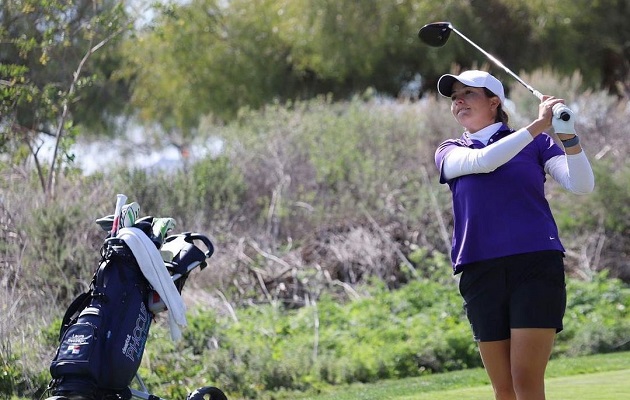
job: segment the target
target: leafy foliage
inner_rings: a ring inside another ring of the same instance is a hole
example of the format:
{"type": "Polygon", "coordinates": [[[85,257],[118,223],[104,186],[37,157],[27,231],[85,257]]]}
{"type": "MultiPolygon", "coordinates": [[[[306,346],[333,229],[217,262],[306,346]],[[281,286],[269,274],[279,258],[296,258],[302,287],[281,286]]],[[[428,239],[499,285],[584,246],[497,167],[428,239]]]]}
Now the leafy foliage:
{"type": "Polygon", "coordinates": [[[379,379],[402,377],[480,365],[467,325],[461,317],[460,301],[452,288],[426,281],[416,281],[391,294],[382,284],[367,288],[367,297],[343,305],[328,296],[310,306],[289,313],[271,305],[238,310],[237,322],[212,310],[201,311],[191,319],[182,348],[192,352],[191,357],[204,359],[204,364],[213,368],[215,381],[231,391],[253,398],[265,391],[282,389],[303,390],[315,385],[373,381],[379,379]]]}
{"type": "MultiPolygon", "coordinates": [[[[479,362],[455,292],[448,259],[450,212],[449,190],[438,184],[432,151],[442,139],[458,135],[458,128],[448,118],[448,101],[425,99],[413,103],[399,102],[367,92],[346,102],[334,102],[329,98],[272,104],[260,110],[242,109],[235,120],[226,124],[208,116],[199,127],[202,133],[220,138],[223,152],[202,158],[191,157],[179,166],[153,170],[127,169],[124,162],[90,176],[68,175],[59,181],[58,200],[49,203],[35,189],[37,177],[8,169],[1,174],[0,219],[1,309],[14,311],[0,314],[0,335],[16,345],[2,348],[3,359],[31,358],[24,371],[33,388],[53,349],[49,332],[44,332],[38,348],[15,338],[40,338],[27,330],[39,330],[61,314],[70,298],[88,282],[104,235],[93,220],[112,213],[115,193],[124,193],[142,205],[142,214],[176,217],[178,230],[197,230],[214,236],[217,250],[205,271],[190,281],[190,300],[208,307],[192,318],[185,345],[173,345],[159,328],[153,331],[145,373],[158,392],[178,397],[209,377],[236,393],[258,398],[296,389],[318,388],[344,382],[364,382],[467,367],[479,362]]],[[[570,100],[579,106],[579,131],[588,155],[598,172],[616,178],[598,183],[599,194],[575,198],[549,183],[548,197],[561,228],[569,275],[583,280],[569,290],[581,294],[569,304],[581,312],[570,317],[559,340],[557,356],[624,349],[623,332],[627,330],[627,286],[611,278],[627,278],[628,239],[617,213],[623,212],[627,197],[620,185],[625,173],[627,109],[602,92],[587,92],[570,100]],[[610,271],[608,277],[599,277],[598,270],[610,271]],[[598,301],[598,293],[609,302],[598,301]]],[[[580,76],[564,81],[545,71],[532,75],[532,83],[578,91],[580,76]]]]}
{"type": "Polygon", "coordinates": [[[149,171],[138,169],[128,170],[120,168],[115,185],[119,188],[118,190],[141,205],[143,215],[164,216],[170,216],[175,218],[179,226],[185,226],[189,229],[203,229],[209,221],[224,221],[236,213],[246,190],[245,182],[239,172],[231,166],[231,161],[226,157],[220,156],[215,158],[210,157],[200,160],[188,168],[174,171],[160,170],[149,171]]]}
{"type": "Polygon", "coordinates": [[[54,1],[40,0],[18,1],[4,1],[0,9],[0,59],[2,76],[6,78],[0,82],[0,130],[3,138],[0,142],[0,151],[10,151],[15,155],[11,165],[20,165],[32,158],[39,177],[42,191],[54,195],[55,179],[65,166],[71,165],[73,156],[69,150],[78,133],[73,118],[75,112],[90,110],[95,105],[78,102],[79,96],[83,91],[90,92],[89,87],[96,82],[87,63],[91,55],[125,28],[124,9],[114,1],[96,2],[92,0],[72,1],[54,1]],[[49,168],[44,167],[46,162],[40,152],[44,146],[47,137],[54,143],[49,168]]]}
{"type": "MultiPolygon", "coordinates": [[[[324,296],[309,306],[289,312],[273,305],[255,306],[237,310],[235,316],[224,314],[218,309],[198,309],[192,318],[183,343],[176,349],[164,348],[165,335],[152,337],[153,342],[147,346],[150,364],[158,373],[144,369],[151,383],[170,393],[182,381],[192,384],[191,372],[183,377],[178,366],[183,351],[200,376],[210,376],[214,383],[226,388],[232,395],[260,399],[292,397],[290,392],[320,389],[333,385],[408,377],[481,366],[480,358],[461,307],[461,300],[454,284],[440,284],[425,280],[416,280],[395,291],[389,291],[379,282],[360,288],[363,297],[346,303],[324,296]],[[203,360],[200,365],[190,360],[203,360]]],[[[630,300],[630,287],[601,273],[592,283],[569,279],[569,304],[564,333],[559,334],[553,358],[628,350],[627,335],[630,300]]],[[[163,332],[164,327],[157,327],[157,331],[163,332]]]]}
{"type": "MultiPolygon", "coordinates": [[[[565,98],[578,113],[578,129],[597,174],[596,195],[575,200],[550,184],[549,197],[563,235],[571,280],[566,330],[559,338],[555,356],[628,350],[628,287],[615,278],[630,280],[628,235],[627,140],[629,83],[628,2],[621,0],[584,1],[494,0],[479,2],[410,0],[345,2],[326,0],[196,0],[157,6],[154,20],[135,29],[122,1],[6,0],[0,4],[0,318],[0,391],[3,396],[38,396],[48,377],[45,368],[56,343],[50,329],[38,330],[57,318],[70,298],[87,285],[104,235],[92,221],[112,212],[112,194],[123,192],[142,205],[143,213],[176,217],[179,229],[204,231],[215,235],[218,249],[206,273],[191,290],[205,299],[217,293],[230,312],[211,306],[192,317],[185,343],[173,345],[159,326],[154,330],[143,370],[152,386],[167,397],[181,397],[209,376],[234,394],[261,399],[337,384],[413,376],[480,365],[453,286],[448,259],[449,199],[432,166],[435,146],[460,128],[443,118],[449,106],[430,97],[439,74],[472,66],[497,70],[464,41],[455,38],[438,50],[420,44],[416,31],[427,22],[448,20],[542,91],[565,98]],[[142,141],[173,144],[184,157],[200,138],[217,137],[225,146],[221,155],[185,161],[181,169],[165,171],[128,170],[125,165],[84,178],[73,166],[75,141],[99,132],[111,136],[125,129],[126,118],[143,123],[142,141]],[[48,141],[55,142],[51,162],[44,155],[48,141]]],[[[527,121],[537,102],[517,84],[507,90],[520,109],[510,114],[516,127],[527,121]]]]}
{"type": "Polygon", "coordinates": [[[31,390],[29,379],[28,372],[23,369],[18,361],[17,357],[13,357],[13,359],[4,359],[4,357],[0,357],[0,394],[4,397],[9,397],[12,395],[22,396],[27,395],[29,390],[31,390]]]}
{"type": "Polygon", "coordinates": [[[203,115],[211,114],[223,120],[232,120],[244,106],[256,109],[275,100],[283,102],[332,94],[336,100],[350,98],[371,88],[390,96],[403,95],[409,82],[420,83],[411,98],[433,92],[438,77],[444,72],[475,66],[487,66],[501,77],[509,78],[501,69],[490,66],[487,58],[463,40],[454,38],[438,50],[424,45],[416,38],[419,28],[429,22],[447,20],[487,51],[500,59],[514,71],[530,72],[543,68],[550,68],[568,75],[581,70],[588,88],[603,86],[616,94],[627,95],[628,55],[626,31],[622,29],[628,6],[621,0],[608,0],[595,3],[567,1],[547,2],[543,1],[495,0],[482,2],[401,0],[394,2],[365,1],[359,2],[319,0],[268,0],[219,2],[214,0],[196,0],[179,5],[169,5],[158,9],[158,16],[151,26],[126,43],[125,68],[120,68],[133,86],[133,105],[148,124],[158,122],[162,127],[162,134],[179,136],[178,141],[188,141],[203,115]],[[528,43],[526,51],[513,43],[528,43]]]}
{"type": "Polygon", "coordinates": [[[630,326],[630,288],[618,280],[609,278],[605,272],[597,275],[593,281],[588,283],[573,281],[568,285],[569,301],[567,308],[567,334],[560,336],[560,348],[556,351],[564,352],[568,355],[591,354],[629,350],[630,346],[627,333],[630,326]]]}

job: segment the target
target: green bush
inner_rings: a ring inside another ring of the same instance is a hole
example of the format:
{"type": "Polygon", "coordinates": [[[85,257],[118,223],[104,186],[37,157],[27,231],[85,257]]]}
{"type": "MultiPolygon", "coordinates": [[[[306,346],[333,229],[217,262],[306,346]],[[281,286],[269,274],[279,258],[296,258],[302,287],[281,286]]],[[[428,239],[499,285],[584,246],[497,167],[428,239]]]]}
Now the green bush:
{"type": "Polygon", "coordinates": [[[342,384],[404,377],[464,368],[481,365],[466,321],[462,315],[461,300],[453,287],[427,281],[414,281],[396,291],[388,291],[383,284],[366,287],[366,296],[343,305],[331,297],[325,296],[312,305],[291,311],[272,305],[263,305],[237,310],[238,322],[209,310],[199,311],[190,317],[184,340],[172,356],[167,354],[164,361],[158,361],[157,350],[148,345],[148,355],[153,370],[168,372],[161,382],[182,381],[177,363],[181,354],[186,354],[187,364],[201,358],[213,382],[220,385],[230,392],[250,398],[259,398],[265,391],[306,390],[329,384],[342,384]],[[160,367],[165,361],[169,368],[160,367]]]}
{"type": "Polygon", "coordinates": [[[592,209],[597,210],[603,213],[606,229],[612,232],[628,235],[630,234],[630,184],[630,166],[626,163],[625,165],[609,166],[604,170],[601,168],[595,170],[598,172],[596,176],[598,189],[595,193],[592,209]]]}
{"type": "Polygon", "coordinates": [[[267,212],[272,208],[281,234],[293,237],[303,236],[306,228],[333,223],[341,218],[352,219],[363,218],[365,210],[379,217],[396,214],[397,203],[405,201],[408,211],[414,215],[424,215],[427,207],[420,186],[420,166],[432,166],[433,142],[438,133],[426,127],[427,116],[412,106],[390,101],[381,102],[373,93],[350,101],[334,103],[329,98],[320,98],[309,101],[269,105],[262,111],[243,110],[237,121],[214,131],[226,140],[226,152],[247,181],[247,186],[257,201],[244,204],[250,221],[270,222],[267,212]]]}
{"type": "MultiPolygon", "coordinates": [[[[25,277],[23,284],[55,290],[57,294],[53,298],[67,299],[85,288],[93,267],[88,267],[94,264],[99,258],[97,249],[83,246],[70,246],[67,240],[72,240],[74,230],[78,227],[85,226],[86,214],[79,203],[63,205],[59,203],[32,210],[31,219],[27,226],[26,233],[32,246],[25,256],[25,264],[35,266],[37,274],[25,277]]],[[[98,229],[94,224],[94,230],[98,229]]]]}
{"type": "MultiPolygon", "coordinates": [[[[197,230],[216,237],[216,252],[202,278],[194,281],[194,294],[216,288],[235,306],[238,323],[221,313],[205,310],[191,316],[184,342],[171,344],[160,322],[152,332],[142,373],[158,393],[175,397],[208,381],[250,398],[341,383],[408,376],[481,365],[451,275],[448,257],[451,197],[447,187],[438,184],[432,152],[441,140],[459,135],[460,129],[448,116],[448,102],[427,98],[411,104],[370,95],[337,104],[325,99],[271,106],[256,112],[244,111],[233,123],[202,128],[225,141],[224,152],[169,172],[119,169],[83,177],[59,175],[59,192],[51,200],[33,193],[34,185],[3,169],[0,211],[0,279],[4,286],[2,309],[16,309],[0,329],[6,339],[30,337],[29,327],[40,330],[62,315],[71,296],[86,288],[98,260],[104,233],[93,220],[113,212],[115,193],[124,193],[142,206],[142,215],[174,216],[179,230],[197,230]]],[[[627,349],[627,286],[608,279],[617,275],[627,280],[628,217],[628,172],[625,166],[627,113],[603,93],[589,93],[578,99],[580,133],[596,171],[596,194],[577,197],[552,186],[549,196],[568,253],[567,264],[585,263],[594,282],[569,281],[569,306],[563,334],[559,335],[556,356],[627,349]],[[593,275],[600,269],[612,271],[608,278],[593,275]]],[[[44,344],[29,365],[44,366],[55,345],[54,330],[42,334],[44,344]]],[[[566,83],[547,73],[539,79],[577,93],[577,77],[566,83]]],[[[2,349],[2,358],[11,363],[24,349],[2,349]]],[[[39,376],[32,366],[24,366],[27,376],[39,376]]]]}
{"type": "Polygon", "coordinates": [[[25,367],[18,355],[14,353],[8,358],[1,356],[7,352],[4,351],[0,353],[0,398],[7,398],[20,397],[25,398],[29,397],[36,398],[42,394],[50,378],[46,370],[42,371],[34,371],[25,367]]]}
{"type": "Polygon", "coordinates": [[[630,231],[630,186],[626,184],[630,179],[630,169],[626,166],[617,166],[604,162],[598,162],[593,165],[595,175],[596,189],[592,195],[586,196],[577,196],[564,192],[554,192],[553,204],[558,225],[561,231],[573,234],[600,229],[604,229],[610,235],[627,235],[630,231]]]}
{"type": "MultiPolygon", "coordinates": [[[[319,390],[327,386],[408,377],[481,366],[481,360],[462,307],[462,301],[454,283],[444,284],[427,280],[415,280],[397,290],[389,291],[381,281],[360,288],[361,298],[344,303],[326,294],[309,306],[294,310],[287,310],[277,304],[253,305],[235,310],[237,320],[208,309],[198,309],[191,313],[183,342],[176,344],[170,342],[162,324],[154,327],[143,364],[152,368],[143,370],[152,389],[159,393],[177,394],[203,384],[212,384],[222,387],[233,396],[261,399],[291,398],[291,391],[319,390]]],[[[564,331],[558,335],[553,357],[581,355],[629,350],[627,333],[630,328],[630,288],[618,280],[612,279],[601,273],[591,283],[568,279],[569,298],[564,331]]]]}
{"type": "Polygon", "coordinates": [[[630,338],[628,334],[630,330],[630,287],[619,280],[609,278],[607,272],[601,272],[594,277],[593,281],[589,282],[574,280],[569,280],[567,287],[568,295],[568,303],[565,318],[565,331],[558,335],[556,353],[572,356],[593,354],[617,351],[622,351],[630,349],[630,338]]]}
{"type": "Polygon", "coordinates": [[[20,369],[16,359],[10,359],[8,360],[0,359],[0,394],[4,397],[9,397],[15,393],[19,393],[24,391],[23,388],[25,377],[24,370],[20,369]]]}
{"type": "Polygon", "coordinates": [[[200,160],[184,169],[150,171],[138,169],[119,169],[115,175],[115,179],[119,192],[127,194],[129,201],[136,201],[141,207],[141,215],[151,215],[157,217],[174,217],[178,227],[185,227],[189,230],[200,230],[226,221],[239,211],[246,189],[244,179],[226,156],[208,157],[200,160]]]}

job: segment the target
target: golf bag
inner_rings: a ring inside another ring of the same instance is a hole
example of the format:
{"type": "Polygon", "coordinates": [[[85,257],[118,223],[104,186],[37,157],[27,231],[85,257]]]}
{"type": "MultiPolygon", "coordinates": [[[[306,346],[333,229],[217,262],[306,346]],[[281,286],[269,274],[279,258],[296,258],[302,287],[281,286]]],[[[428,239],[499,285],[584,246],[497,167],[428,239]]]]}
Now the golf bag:
{"type": "Polygon", "coordinates": [[[57,396],[95,399],[113,397],[126,399],[131,397],[128,387],[133,379],[139,367],[153,316],[148,309],[150,286],[141,271],[132,252],[122,240],[115,238],[107,238],[101,250],[101,260],[92,280],[89,290],[77,297],[65,313],[60,331],[60,344],[50,367],[52,393],[57,396]]]}
{"type": "MultiPolygon", "coordinates": [[[[174,227],[174,220],[170,218],[154,218],[149,216],[138,219],[139,207],[138,203],[124,204],[126,196],[118,194],[116,213],[96,220],[97,224],[109,234],[101,247],[101,259],[93,277],[88,291],[78,296],[71,304],[64,315],[59,335],[60,343],[55,356],[50,365],[51,381],[47,391],[51,396],[46,400],[126,400],[132,398],[143,400],[164,400],[150,393],[137,373],[142,359],[149,330],[154,316],[170,307],[169,316],[177,309],[178,301],[173,302],[173,294],[180,294],[192,270],[198,268],[202,270],[207,266],[206,261],[214,252],[213,244],[205,235],[189,232],[168,236],[168,232],[174,227]],[[164,282],[156,279],[155,275],[164,275],[173,282],[173,290],[165,290],[164,282]],[[165,302],[149,282],[160,284],[162,292],[171,299],[165,302]],[[197,247],[197,242],[203,243],[204,251],[197,247]],[[118,234],[118,227],[129,229],[118,234]],[[139,389],[130,386],[133,380],[139,389]],[[153,269],[147,270],[147,261],[153,269]],[[145,278],[144,272],[149,273],[149,279],[145,278]],[[156,248],[161,255],[155,257],[156,248]]],[[[227,400],[225,394],[218,388],[211,386],[203,386],[188,394],[187,400],[227,400]]]]}

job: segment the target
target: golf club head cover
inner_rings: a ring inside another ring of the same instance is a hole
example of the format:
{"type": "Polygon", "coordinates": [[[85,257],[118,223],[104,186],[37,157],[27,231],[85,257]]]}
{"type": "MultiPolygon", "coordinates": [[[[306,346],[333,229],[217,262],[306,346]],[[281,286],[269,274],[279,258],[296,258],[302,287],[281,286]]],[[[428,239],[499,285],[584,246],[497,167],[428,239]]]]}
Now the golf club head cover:
{"type": "Polygon", "coordinates": [[[136,222],[138,220],[140,208],[139,204],[136,202],[132,202],[132,203],[124,205],[121,210],[121,215],[120,226],[121,228],[126,227],[132,227],[136,222]]]}
{"type": "Polygon", "coordinates": [[[552,125],[554,129],[555,133],[576,134],[575,127],[574,128],[575,115],[571,109],[564,104],[559,103],[553,106],[553,112],[552,125]]]}
{"type": "Polygon", "coordinates": [[[173,229],[176,224],[174,218],[154,218],[152,224],[152,232],[154,237],[159,243],[161,248],[162,244],[169,231],[173,229]]]}

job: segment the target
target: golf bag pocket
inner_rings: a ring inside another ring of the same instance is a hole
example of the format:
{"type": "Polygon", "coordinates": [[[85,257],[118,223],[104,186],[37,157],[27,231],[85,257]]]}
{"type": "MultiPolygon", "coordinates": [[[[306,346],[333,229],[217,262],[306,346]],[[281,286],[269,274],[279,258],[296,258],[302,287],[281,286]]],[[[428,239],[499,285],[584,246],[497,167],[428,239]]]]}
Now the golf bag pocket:
{"type": "Polygon", "coordinates": [[[64,375],[69,373],[83,375],[95,382],[98,377],[98,371],[96,367],[100,364],[99,360],[94,359],[93,355],[99,355],[94,350],[97,345],[98,335],[96,326],[88,322],[81,322],[73,325],[65,332],[53,363],[53,368],[58,376],[64,375]]]}
{"type": "Polygon", "coordinates": [[[90,396],[97,391],[101,365],[100,355],[102,351],[98,348],[100,344],[98,328],[100,324],[100,309],[93,307],[88,307],[82,310],[76,322],[69,326],[61,335],[61,341],[51,365],[50,370],[59,390],[57,394],[62,394],[78,393],[84,396],[90,396]]]}

